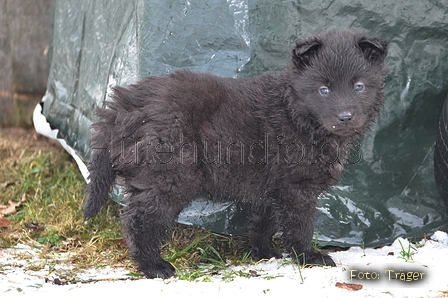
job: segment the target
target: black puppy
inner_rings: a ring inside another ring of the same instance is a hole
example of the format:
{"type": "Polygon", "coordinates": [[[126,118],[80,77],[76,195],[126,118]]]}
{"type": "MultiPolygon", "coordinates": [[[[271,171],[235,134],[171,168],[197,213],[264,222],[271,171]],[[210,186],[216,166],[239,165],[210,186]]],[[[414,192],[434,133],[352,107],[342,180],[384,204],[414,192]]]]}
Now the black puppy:
{"type": "Polygon", "coordinates": [[[174,267],[159,256],[159,247],[182,210],[198,193],[205,193],[215,200],[225,199],[248,205],[252,211],[248,233],[254,259],[268,258],[281,256],[271,246],[271,239],[274,233],[281,229],[285,246],[302,263],[336,266],[331,258],[312,249],[313,223],[317,196],[337,182],[350,156],[350,149],[378,116],[383,103],[384,63],[387,52],[387,43],[379,38],[372,38],[361,32],[344,31],[326,33],[298,41],[292,52],[292,60],[282,72],[249,78],[222,78],[209,74],[178,71],[164,77],[149,77],[127,88],[115,87],[111,102],[107,103],[107,109],[97,109],[99,121],[93,124],[94,132],[91,141],[93,152],[89,166],[90,182],[87,187],[84,214],[87,219],[97,214],[106,201],[117,175],[126,192],[121,220],[124,234],[131,257],[147,278],[166,278],[175,275],[174,267]]]}

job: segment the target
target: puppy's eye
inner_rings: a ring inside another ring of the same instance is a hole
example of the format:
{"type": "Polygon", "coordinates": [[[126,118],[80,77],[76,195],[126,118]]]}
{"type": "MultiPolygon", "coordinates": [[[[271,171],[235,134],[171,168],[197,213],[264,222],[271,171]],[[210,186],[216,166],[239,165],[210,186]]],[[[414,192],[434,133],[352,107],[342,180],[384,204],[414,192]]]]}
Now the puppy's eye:
{"type": "Polygon", "coordinates": [[[356,84],[355,82],[354,89],[357,92],[363,91],[364,89],[364,84],[361,82],[357,82],[356,84]]]}
{"type": "Polygon", "coordinates": [[[331,92],[329,88],[325,86],[320,86],[318,90],[320,95],[324,96],[328,96],[330,93],[331,92]]]}

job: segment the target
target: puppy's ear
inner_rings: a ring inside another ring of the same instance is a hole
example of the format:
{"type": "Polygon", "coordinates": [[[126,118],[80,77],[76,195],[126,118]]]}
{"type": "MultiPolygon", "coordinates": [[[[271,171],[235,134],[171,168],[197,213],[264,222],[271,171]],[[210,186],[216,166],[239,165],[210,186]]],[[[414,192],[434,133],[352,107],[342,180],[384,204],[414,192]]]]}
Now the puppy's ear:
{"type": "Polygon", "coordinates": [[[309,65],[312,57],[316,55],[318,51],[322,44],[317,38],[312,38],[314,39],[310,39],[303,41],[297,41],[296,46],[292,51],[293,61],[296,67],[300,70],[309,65]]]}
{"type": "Polygon", "coordinates": [[[373,64],[377,63],[379,64],[383,63],[385,58],[387,54],[387,49],[388,45],[386,41],[378,38],[363,38],[359,40],[358,45],[362,52],[366,60],[367,60],[373,64]]]}

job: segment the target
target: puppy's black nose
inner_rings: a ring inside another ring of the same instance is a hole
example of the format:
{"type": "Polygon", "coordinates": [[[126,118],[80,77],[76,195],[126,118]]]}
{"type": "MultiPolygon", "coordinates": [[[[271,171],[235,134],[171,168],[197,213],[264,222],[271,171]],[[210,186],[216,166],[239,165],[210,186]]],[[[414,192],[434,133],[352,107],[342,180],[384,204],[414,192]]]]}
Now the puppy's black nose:
{"type": "Polygon", "coordinates": [[[343,112],[338,115],[338,118],[341,124],[346,124],[350,123],[353,117],[351,113],[349,112],[343,112]]]}

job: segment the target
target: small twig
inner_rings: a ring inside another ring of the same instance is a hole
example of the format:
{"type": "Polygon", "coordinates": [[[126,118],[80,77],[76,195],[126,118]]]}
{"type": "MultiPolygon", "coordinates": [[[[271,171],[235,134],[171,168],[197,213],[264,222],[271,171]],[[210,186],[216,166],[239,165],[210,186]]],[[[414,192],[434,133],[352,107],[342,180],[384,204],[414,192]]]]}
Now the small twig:
{"type": "Polygon", "coordinates": [[[138,280],[145,279],[142,275],[142,277],[135,276],[121,277],[108,277],[102,278],[80,279],[75,278],[71,279],[67,279],[67,280],[56,277],[52,279],[46,276],[31,274],[28,275],[33,276],[39,278],[44,279],[46,283],[50,282],[57,285],[62,285],[75,284],[79,283],[82,284],[86,284],[100,282],[122,281],[133,280],[138,280]]]}

